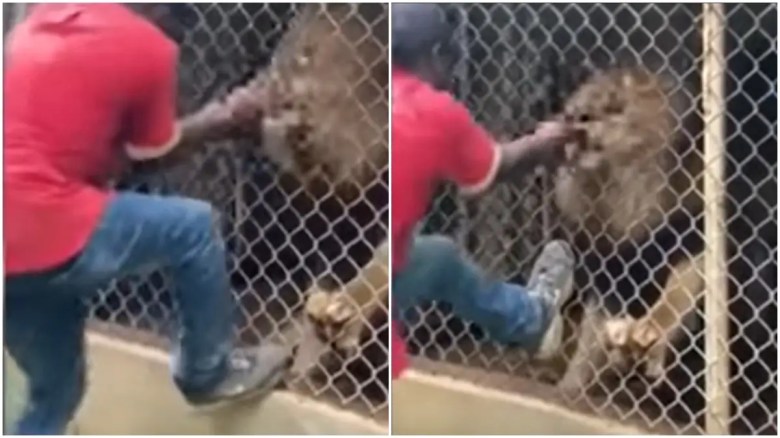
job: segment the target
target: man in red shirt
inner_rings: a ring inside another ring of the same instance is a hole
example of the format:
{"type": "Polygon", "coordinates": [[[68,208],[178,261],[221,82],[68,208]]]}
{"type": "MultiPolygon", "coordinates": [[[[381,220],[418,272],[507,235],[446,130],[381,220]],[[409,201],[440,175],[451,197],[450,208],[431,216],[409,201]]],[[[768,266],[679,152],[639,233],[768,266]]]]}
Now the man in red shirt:
{"type": "Polygon", "coordinates": [[[213,403],[268,390],[277,384],[290,361],[287,349],[273,345],[233,351],[232,336],[235,307],[229,284],[224,245],[216,226],[216,212],[210,204],[198,200],[112,191],[107,185],[124,155],[138,161],[183,155],[210,137],[230,136],[239,130],[238,117],[261,109],[240,93],[231,94],[231,102],[216,102],[178,123],[175,118],[177,47],[159,28],[123,5],[97,4],[39,4],[13,31],[7,43],[4,92],[5,214],[5,347],[29,379],[29,403],[16,429],[21,434],[62,434],[80,402],[85,384],[84,331],[87,314],[85,303],[112,280],[147,269],[168,268],[172,274],[181,323],[171,365],[175,382],[189,403],[197,405],[213,403]]]}
{"type": "MultiPolygon", "coordinates": [[[[468,195],[484,191],[499,175],[533,170],[537,166],[553,167],[563,162],[565,144],[572,140],[575,134],[566,124],[549,122],[541,124],[535,133],[501,146],[473,121],[466,108],[446,92],[437,90],[447,86],[457,52],[452,42],[453,31],[436,4],[394,4],[392,11],[393,98],[392,103],[392,204],[393,303],[395,315],[422,302],[432,300],[450,303],[457,314],[478,324],[495,340],[525,347],[534,353],[556,351],[559,345],[561,334],[560,308],[570,294],[574,259],[569,245],[561,241],[548,243],[535,263],[528,285],[523,286],[490,279],[468,259],[452,240],[443,236],[415,236],[415,228],[424,215],[437,184],[446,180],[456,182],[468,195]]],[[[405,348],[394,323],[392,344],[393,376],[398,377],[407,363],[405,348]]]]}

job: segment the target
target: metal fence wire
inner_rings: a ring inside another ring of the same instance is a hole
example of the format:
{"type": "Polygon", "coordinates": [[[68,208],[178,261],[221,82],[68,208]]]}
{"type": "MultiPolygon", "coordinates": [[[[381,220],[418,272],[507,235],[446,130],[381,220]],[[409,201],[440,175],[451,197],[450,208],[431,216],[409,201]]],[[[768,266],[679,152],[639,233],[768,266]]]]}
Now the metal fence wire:
{"type": "MultiPolygon", "coordinates": [[[[323,336],[336,347],[321,348],[308,356],[316,362],[290,379],[288,386],[374,416],[387,412],[387,262],[383,255],[388,212],[387,181],[387,45],[388,13],[386,4],[316,4],[192,3],[171,10],[184,25],[180,53],[180,113],[185,114],[257,76],[262,86],[273,86],[299,115],[313,133],[304,141],[297,137],[268,156],[261,145],[213,144],[207,152],[171,169],[134,168],[118,186],[143,192],[184,195],[209,200],[222,214],[221,221],[229,252],[232,289],[239,304],[240,323],[236,334],[241,344],[255,344],[268,338],[296,344],[305,336],[323,336]],[[355,151],[372,151],[372,156],[358,156],[351,168],[370,169],[348,187],[326,178],[312,179],[298,168],[287,166],[284,150],[328,150],[338,138],[340,147],[352,140],[355,151]],[[307,95],[284,88],[283,80],[304,85],[307,95]]],[[[170,338],[175,314],[164,271],[115,282],[102,293],[91,309],[96,320],[170,338]]]]}
{"type": "Polygon", "coordinates": [[[425,232],[449,233],[467,249],[479,265],[504,278],[522,282],[543,244],[553,238],[569,239],[578,255],[574,297],[566,310],[565,346],[552,359],[530,360],[514,347],[490,342],[479,327],[455,317],[445,304],[430,303],[404,315],[406,336],[421,368],[479,379],[480,383],[545,396],[572,408],[670,434],[703,433],[777,434],[777,70],[777,10],[775,4],[463,4],[442,6],[455,25],[463,56],[456,69],[455,93],[496,137],[507,140],[531,129],[536,121],[563,114],[587,131],[586,151],[554,175],[518,175],[476,200],[460,199],[451,188],[444,188],[426,222],[425,232]]]}

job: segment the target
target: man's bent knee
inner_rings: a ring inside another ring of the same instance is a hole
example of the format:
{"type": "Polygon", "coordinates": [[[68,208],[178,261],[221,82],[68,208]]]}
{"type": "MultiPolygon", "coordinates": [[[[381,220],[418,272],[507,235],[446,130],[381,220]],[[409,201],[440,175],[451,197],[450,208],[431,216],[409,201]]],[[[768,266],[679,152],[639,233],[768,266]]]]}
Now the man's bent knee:
{"type": "Polygon", "coordinates": [[[170,201],[175,208],[180,211],[180,219],[182,224],[184,224],[206,230],[214,230],[219,228],[220,216],[217,210],[210,203],[200,200],[188,198],[171,197],[170,201]]]}
{"type": "Polygon", "coordinates": [[[393,299],[397,306],[402,309],[418,304],[423,301],[439,299],[444,292],[453,274],[457,275],[462,269],[462,254],[460,249],[452,239],[441,235],[417,236],[413,242],[408,261],[403,269],[394,276],[393,299]]]}
{"type": "Polygon", "coordinates": [[[220,217],[219,213],[210,203],[198,200],[186,198],[171,198],[170,201],[178,213],[175,220],[178,222],[179,232],[174,234],[185,241],[177,243],[185,245],[196,245],[206,243],[221,243],[220,228],[220,217]]]}
{"type": "Polygon", "coordinates": [[[450,261],[459,259],[462,256],[460,247],[449,237],[442,235],[424,235],[415,238],[412,246],[410,259],[413,263],[417,262],[430,263],[442,263],[446,264],[450,261]]]}

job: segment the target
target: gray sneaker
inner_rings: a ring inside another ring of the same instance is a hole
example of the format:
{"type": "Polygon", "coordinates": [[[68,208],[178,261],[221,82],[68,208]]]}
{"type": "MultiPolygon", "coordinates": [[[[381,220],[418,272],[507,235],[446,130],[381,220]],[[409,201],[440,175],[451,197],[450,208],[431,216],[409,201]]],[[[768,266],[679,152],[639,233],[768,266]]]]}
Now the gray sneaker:
{"type": "Polygon", "coordinates": [[[240,349],[232,352],[229,361],[229,369],[224,379],[211,390],[203,392],[184,391],[184,395],[189,404],[199,407],[220,405],[224,403],[242,400],[256,397],[261,398],[266,396],[282,382],[285,373],[292,363],[292,352],[290,348],[278,345],[266,344],[259,347],[240,349]]]}
{"type": "Polygon", "coordinates": [[[571,296],[573,290],[574,254],[569,244],[561,240],[554,240],[547,244],[534,264],[528,284],[529,295],[536,296],[546,305],[551,319],[549,325],[537,350],[534,354],[534,358],[545,359],[550,358],[559,351],[563,340],[563,316],[561,311],[563,306],[571,296]]]}

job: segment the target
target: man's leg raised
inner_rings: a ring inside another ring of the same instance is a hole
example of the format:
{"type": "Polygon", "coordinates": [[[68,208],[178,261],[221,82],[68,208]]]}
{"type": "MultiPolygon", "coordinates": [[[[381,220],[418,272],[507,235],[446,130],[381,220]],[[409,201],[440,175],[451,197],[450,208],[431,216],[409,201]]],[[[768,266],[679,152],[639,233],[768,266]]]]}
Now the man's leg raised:
{"type": "Polygon", "coordinates": [[[216,213],[209,203],[191,199],[130,193],[120,193],[115,196],[87,246],[69,271],[70,282],[86,281],[91,284],[105,282],[124,275],[150,269],[167,268],[172,275],[174,300],[178,303],[180,326],[173,353],[172,367],[175,383],[192,404],[207,404],[237,397],[266,392],[277,385],[290,361],[288,348],[267,344],[256,348],[233,351],[233,326],[236,314],[235,303],[229,285],[224,244],[219,234],[216,213]]]}
{"type": "MultiPolygon", "coordinates": [[[[573,268],[573,258],[570,248],[564,242],[554,241],[547,245],[534,266],[533,273],[527,287],[491,278],[472,262],[452,240],[444,236],[433,235],[415,237],[406,267],[393,278],[393,303],[399,311],[427,301],[437,301],[449,303],[457,315],[474,322],[484,329],[492,339],[507,344],[515,344],[533,351],[541,347],[548,330],[559,315],[559,309],[570,293],[573,268]]],[[[545,349],[555,348],[545,344],[545,349]]]]}

